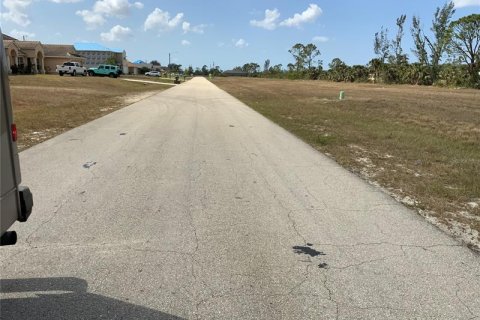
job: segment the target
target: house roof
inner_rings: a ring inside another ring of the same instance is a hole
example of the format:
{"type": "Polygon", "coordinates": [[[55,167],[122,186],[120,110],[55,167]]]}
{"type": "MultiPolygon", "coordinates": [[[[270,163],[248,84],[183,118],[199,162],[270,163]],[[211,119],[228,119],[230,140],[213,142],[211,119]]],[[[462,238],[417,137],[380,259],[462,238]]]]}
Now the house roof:
{"type": "Polygon", "coordinates": [[[131,63],[138,64],[143,64],[148,63],[142,60],[137,60],[131,63]]]}
{"type": "Polygon", "coordinates": [[[12,37],[2,33],[3,40],[18,40],[12,37]]]}
{"type": "Polygon", "coordinates": [[[25,54],[25,52],[21,50],[22,49],[18,46],[18,42],[20,41],[14,40],[3,40],[4,48],[6,49],[10,48],[14,48],[19,52],[23,54],[25,54]]]}
{"type": "Polygon", "coordinates": [[[76,51],[73,45],[68,45],[48,44],[44,44],[43,47],[45,56],[53,56],[60,57],[76,55],[76,51]]]}
{"type": "Polygon", "coordinates": [[[124,50],[113,48],[109,48],[104,46],[97,43],[81,42],[77,42],[73,45],[77,51],[105,51],[117,53],[122,53],[123,51],[124,50]]]}
{"type": "MultiPolygon", "coordinates": [[[[15,45],[15,41],[13,40],[3,40],[4,46],[6,48],[10,47],[11,45],[15,45]]],[[[18,46],[17,47],[18,49],[18,46]]]]}
{"type": "Polygon", "coordinates": [[[27,50],[31,49],[30,50],[36,49],[39,46],[41,46],[41,42],[37,41],[24,41],[14,40],[15,44],[21,49],[27,50]]]}

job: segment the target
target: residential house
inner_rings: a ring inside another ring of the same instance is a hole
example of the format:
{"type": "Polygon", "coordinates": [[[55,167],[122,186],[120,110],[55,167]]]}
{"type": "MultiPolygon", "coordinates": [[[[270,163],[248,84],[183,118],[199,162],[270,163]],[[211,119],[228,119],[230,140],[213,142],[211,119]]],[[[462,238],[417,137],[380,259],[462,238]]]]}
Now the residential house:
{"type": "Polygon", "coordinates": [[[136,75],[140,74],[140,70],[143,69],[141,68],[150,70],[155,71],[165,72],[165,68],[160,65],[154,65],[141,60],[137,60],[133,62],[128,61],[127,66],[128,64],[128,74],[136,75]]]}
{"type": "Polygon", "coordinates": [[[5,55],[7,59],[7,66],[9,66],[11,72],[34,73],[45,73],[44,62],[44,58],[45,56],[42,44],[38,41],[21,41],[5,35],[2,35],[5,49],[5,55]]]}
{"type": "Polygon", "coordinates": [[[20,49],[16,44],[14,40],[9,39],[7,40],[3,40],[4,47],[5,53],[4,52],[7,61],[7,65],[9,70],[10,73],[11,71],[13,66],[14,69],[17,65],[18,67],[19,60],[18,58],[20,53],[20,49]]]}
{"type": "Polygon", "coordinates": [[[3,40],[18,40],[14,38],[5,34],[2,34],[3,38],[3,40]]]}
{"type": "Polygon", "coordinates": [[[5,55],[7,59],[7,64],[10,68],[9,71],[15,73],[37,74],[38,73],[55,73],[56,65],[60,65],[65,62],[72,61],[78,62],[87,68],[97,66],[109,62],[110,58],[113,58],[115,64],[121,68],[124,73],[129,73],[126,56],[126,52],[123,50],[108,48],[95,43],[75,43],[75,45],[67,45],[43,44],[38,41],[25,41],[19,40],[4,34],[2,34],[5,51],[5,55]]]}
{"type": "Polygon", "coordinates": [[[61,65],[66,62],[70,62],[71,61],[80,63],[81,65],[85,65],[86,58],[79,55],[75,49],[73,45],[44,44],[43,47],[45,56],[44,60],[45,70],[46,73],[56,73],[56,66],[61,65]]]}

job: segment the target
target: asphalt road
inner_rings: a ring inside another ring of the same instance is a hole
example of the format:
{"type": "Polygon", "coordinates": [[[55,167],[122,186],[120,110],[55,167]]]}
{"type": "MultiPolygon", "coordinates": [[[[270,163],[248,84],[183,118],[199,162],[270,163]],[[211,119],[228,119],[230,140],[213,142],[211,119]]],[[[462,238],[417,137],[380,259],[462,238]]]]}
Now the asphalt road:
{"type": "Polygon", "coordinates": [[[480,319],[480,256],[464,247],[376,188],[369,185],[205,80],[196,79],[168,90],[45,142],[21,153],[23,180],[34,192],[35,207],[29,223],[15,225],[20,237],[16,247],[1,247],[1,319],[449,319],[480,319]]]}

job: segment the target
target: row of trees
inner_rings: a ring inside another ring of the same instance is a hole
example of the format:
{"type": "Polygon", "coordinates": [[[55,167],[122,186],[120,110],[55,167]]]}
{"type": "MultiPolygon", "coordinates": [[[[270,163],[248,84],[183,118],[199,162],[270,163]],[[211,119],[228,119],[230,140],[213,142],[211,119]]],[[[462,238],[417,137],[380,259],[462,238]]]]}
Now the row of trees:
{"type": "Polygon", "coordinates": [[[410,31],[414,44],[412,52],[417,61],[410,64],[410,58],[403,48],[402,44],[405,32],[406,15],[401,15],[396,21],[397,30],[393,39],[389,40],[389,30],[383,27],[374,35],[374,51],[376,55],[367,65],[358,65],[350,66],[337,57],[328,64],[328,70],[323,70],[323,62],[319,58],[321,54],[316,45],[296,43],[289,51],[295,60],[285,68],[280,64],[272,66],[270,60],[266,60],[262,71],[259,64],[253,62],[234,68],[242,71],[251,76],[276,77],[295,79],[323,79],[335,81],[369,81],[389,83],[426,85],[436,84],[441,85],[464,86],[480,88],[480,14],[474,14],[452,21],[455,12],[454,3],[450,2],[436,9],[430,29],[431,35],[426,35],[419,17],[413,16],[410,31]]]}
{"type": "Polygon", "coordinates": [[[219,76],[222,72],[222,71],[219,66],[210,67],[210,69],[207,65],[203,65],[202,69],[197,67],[194,70],[192,66],[187,67],[184,72],[186,76],[210,76],[208,75],[215,76],[219,76]]]}
{"type": "MultiPolygon", "coordinates": [[[[430,68],[420,63],[406,63],[399,65],[389,64],[387,63],[383,64],[377,59],[373,59],[366,65],[357,65],[349,66],[339,58],[334,58],[328,65],[328,69],[323,69],[323,65],[311,66],[308,68],[297,68],[296,64],[288,64],[286,70],[281,64],[264,68],[263,72],[257,63],[248,63],[243,66],[236,67],[235,70],[242,71],[249,76],[256,77],[279,78],[295,79],[328,80],[338,82],[376,82],[419,85],[430,85],[433,83],[430,73],[430,68]]],[[[446,63],[439,66],[437,80],[437,84],[442,84],[454,86],[467,86],[470,82],[468,68],[466,65],[453,63],[446,63]]],[[[268,66],[268,59],[264,65],[268,66]]]]}
{"type": "MultiPolygon", "coordinates": [[[[339,58],[335,58],[328,64],[328,68],[324,69],[320,51],[314,43],[305,44],[297,43],[289,51],[294,61],[285,67],[281,64],[273,65],[268,58],[262,66],[255,62],[246,63],[233,69],[249,76],[297,79],[318,79],[335,81],[360,82],[368,81],[399,84],[465,86],[480,88],[480,14],[474,14],[452,21],[455,10],[454,2],[450,2],[436,9],[430,28],[431,33],[426,33],[419,17],[413,15],[410,31],[414,45],[411,51],[416,62],[410,62],[410,57],[404,49],[402,44],[405,34],[405,25],[408,17],[403,13],[396,21],[396,31],[391,41],[389,30],[383,27],[374,35],[373,50],[376,56],[365,65],[357,65],[349,66],[339,58]]],[[[182,70],[181,65],[171,64],[167,68],[173,72],[183,72],[188,76],[194,75],[213,76],[221,75],[222,71],[218,66],[197,68],[191,66],[182,70]]]]}
{"type": "Polygon", "coordinates": [[[412,25],[410,30],[414,43],[413,53],[418,61],[412,67],[409,63],[409,58],[402,48],[402,42],[404,35],[404,26],[407,16],[402,14],[396,21],[397,31],[394,39],[390,41],[388,35],[388,30],[382,27],[381,31],[375,34],[374,45],[374,51],[377,56],[376,61],[371,61],[371,64],[376,64],[377,77],[387,82],[403,83],[411,79],[411,74],[415,73],[423,77],[419,79],[415,77],[415,83],[430,84],[444,82],[453,82],[471,86],[479,86],[480,56],[480,14],[474,14],[452,21],[455,10],[453,1],[436,9],[430,29],[432,35],[426,36],[420,18],[415,15],[412,19],[412,25]]]}

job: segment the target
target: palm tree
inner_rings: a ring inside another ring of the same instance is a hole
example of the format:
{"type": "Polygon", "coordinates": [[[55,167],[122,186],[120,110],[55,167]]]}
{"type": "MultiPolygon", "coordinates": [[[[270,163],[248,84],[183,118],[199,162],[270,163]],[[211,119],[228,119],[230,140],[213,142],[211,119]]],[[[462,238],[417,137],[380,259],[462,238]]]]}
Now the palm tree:
{"type": "Polygon", "coordinates": [[[375,58],[370,61],[368,65],[370,69],[374,74],[374,83],[376,83],[380,75],[380,71],[382,67],[383,63],[381,60],[382,59],[375,58]]]}

